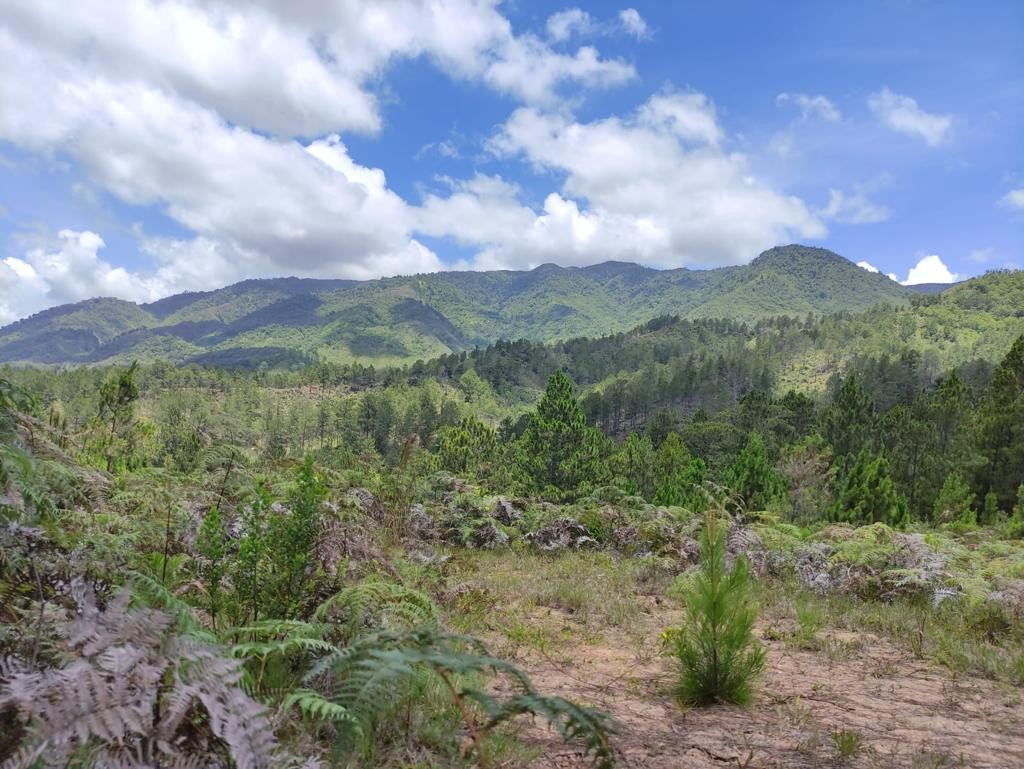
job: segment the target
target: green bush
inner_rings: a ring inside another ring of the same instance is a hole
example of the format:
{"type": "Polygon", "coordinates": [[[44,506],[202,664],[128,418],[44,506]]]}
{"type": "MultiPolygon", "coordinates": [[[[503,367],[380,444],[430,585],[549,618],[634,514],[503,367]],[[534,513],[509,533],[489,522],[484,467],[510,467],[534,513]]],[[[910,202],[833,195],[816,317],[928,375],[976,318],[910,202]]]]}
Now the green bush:
{"type": "Polygon", "coordinates": [[[750,701],[755,681],[764,668],[766,653],[754,638],[752,632],[757,613],[752,597],[752,582],[747,561],[743,557],[737,558],[731,569],[726,567],[726,531],[713,512],[708,512],[701,538],[701,552],[699,568],[685,597],[686,613],[682,627],[668,631],[667,637],[680,664],[680,677],[676,691],[683,704],[701,706],[720,701],[743,705],[750,701]]]}

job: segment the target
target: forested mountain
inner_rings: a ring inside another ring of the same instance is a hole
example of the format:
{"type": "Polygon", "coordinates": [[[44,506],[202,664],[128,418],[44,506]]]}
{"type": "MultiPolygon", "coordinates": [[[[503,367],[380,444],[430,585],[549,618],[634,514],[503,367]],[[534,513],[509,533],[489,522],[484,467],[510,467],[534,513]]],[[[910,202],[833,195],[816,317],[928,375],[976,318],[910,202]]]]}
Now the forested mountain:
{"type": "Polygon", "coordinates": [[[689,318],[727,317],[743,323],[780,315],[803,316],[809,313],[859,312],[881,303],[904,305],[915,292],[882,276],[864,271],[846,259],[824,249],[792,245],[768,250],[748,265],[707,270],[656,270],[617,261],[577,269],[545,264],[530,271],[452,272],[364,281],[294,279],[249,280],[215,291],[178,294],[144,306],[105,297],[53,308],[0,329],[0,361],[57,364],[162,359],[224,365],[246,365],[292,363],[314,355],[333,362],[401,363],[485,346],[501,338],[546,341],[622,332],[661,315],[689,318]]]}

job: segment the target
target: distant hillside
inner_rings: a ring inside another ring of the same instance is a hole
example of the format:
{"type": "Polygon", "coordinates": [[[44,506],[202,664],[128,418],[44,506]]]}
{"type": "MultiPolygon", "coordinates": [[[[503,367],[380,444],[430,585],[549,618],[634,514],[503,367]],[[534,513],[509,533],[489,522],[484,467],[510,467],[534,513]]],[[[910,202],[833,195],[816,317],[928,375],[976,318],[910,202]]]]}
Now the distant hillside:
{"type": "Polygon", "coordinates": [[[904,305],[915,292],[824,249],[793,245],[767,250],[747,266],[702,270],[654,270],[633,264],[612,262],[578,269],[544,265],[530,271],[451,272],[367,281],[284,279],[249,280],[215,291],[178,294],[144,306],[113,299],[95,299],[51,309],[0,329],[0,362],[72,364],[158,359],[228,365],[278,365],[317,355],[333,361],[384,364],[406,362],[486,345],[499,339],[556,340],[624,331],[657,316],[676,315],[686,318],[722,317],[748,322],[772,316],[862,311],[881,303],[904,305]]]}
{"type": "Polygon", "coordinates": [[[525,342],[496,345],[469,353],[465,360],[451,355],[427,363],[419,373],[455,380],[470,367],[498,393],[513,402],[532,403],[539,398],[551,372],[564,369],[585,393],[617,391],[621,407],[653,399],[654,405],[678,407],[688,401],[680,393],[672,404],[659,400],[650,393],[695,390],[703,386],[719,387],[732,376],[737,387],[703,395],[721,407],[749,387],[770,384],[780,393],[790,389],[821,394],[831,376],[845,372],[862,361],[888,358],[894,362],[910,354],[918,377],[913,388],[930,384],[950,368],[964,366],[983,381],[989,367],[1001,360],[1024,330],[1024,271],[997,271],[963,282],[940,294],[915,296],[909,305],[878,306],[861,313],[824,315],[808,319],[775,318],[752,326],[719,320],[659,317],[624,333],[545,344],[525,342]]]}

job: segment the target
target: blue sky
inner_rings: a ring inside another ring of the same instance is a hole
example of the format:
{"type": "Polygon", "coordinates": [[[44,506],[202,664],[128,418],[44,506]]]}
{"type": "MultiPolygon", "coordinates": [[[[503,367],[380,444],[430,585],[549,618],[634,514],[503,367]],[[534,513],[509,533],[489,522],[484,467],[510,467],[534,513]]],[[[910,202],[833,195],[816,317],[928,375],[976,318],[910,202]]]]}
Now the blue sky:
{"type": "Polygon", "coordinates": [[[793,241],[824,246],[904,281],[946,280],[1024,263],[1024,4],[1017,2],[755,2],[495,3],[484,0],[392,0],[375,4],[149,0],[14,3],[0,4],[0,323],[52,305],[103,294],[144,301],[181,290],[209,288],[250,277],[292,274],[359,278],[451,268],[528,268],[547,261],[573,266],[618,258],[663,267],[704,267],[747,262],[768,246],[793,241]]]}

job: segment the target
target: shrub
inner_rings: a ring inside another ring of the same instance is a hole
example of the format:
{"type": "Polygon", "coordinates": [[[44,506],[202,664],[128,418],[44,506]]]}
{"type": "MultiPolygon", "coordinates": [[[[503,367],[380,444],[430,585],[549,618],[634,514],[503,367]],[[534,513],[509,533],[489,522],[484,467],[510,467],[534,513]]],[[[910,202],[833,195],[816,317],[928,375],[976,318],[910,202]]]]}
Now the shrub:
{"type": "Polygon", "coordinates": [[[751,699],[753,683],[764,668],[765,652],[753,637],[752,631],[757,612],[751,596],[752,584],[748,563],[743,557],[737,558],[731,569],[726,567],[726,531],[714,512],[708,512],[701,538],[700,565],[685,599],[686,613],[682,627],[668,633],[681,668],[677,694],[686,705],[701,706],[721,701],[744,705],[751,699]]]}

